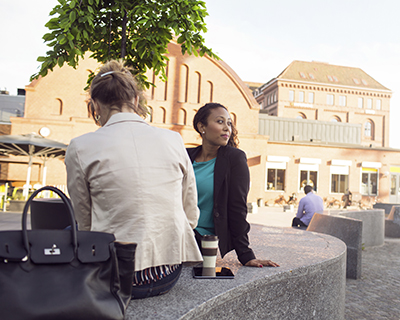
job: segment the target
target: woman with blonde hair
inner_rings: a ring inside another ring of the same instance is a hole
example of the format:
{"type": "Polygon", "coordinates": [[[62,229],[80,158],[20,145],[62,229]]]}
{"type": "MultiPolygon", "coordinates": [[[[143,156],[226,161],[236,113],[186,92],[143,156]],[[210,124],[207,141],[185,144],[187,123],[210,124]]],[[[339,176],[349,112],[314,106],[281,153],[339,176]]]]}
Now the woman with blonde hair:
{"type": "Polygon", "coordinates": [[[132,291],[132,298],[143,298],[167,292],[174,286],[179,277],[183,262],[200,262],[202,258],[192,232],[198,221],[197,194],[193,169],[180,135],[172,131],[152,127],[141,118],[146,115],[146,109],[141,103],[142,92],[130,71],[117,61],[111,61],[101,67],[100,71],[92,81],[88,106],[97,124],[101,126],[97,131],[85,134],[72,140],[68,148],[65,161],[67,170],[68,189],[74,209],[79,229],[113,233],[117,241],[137,243],[134,280],[132,291]]]}

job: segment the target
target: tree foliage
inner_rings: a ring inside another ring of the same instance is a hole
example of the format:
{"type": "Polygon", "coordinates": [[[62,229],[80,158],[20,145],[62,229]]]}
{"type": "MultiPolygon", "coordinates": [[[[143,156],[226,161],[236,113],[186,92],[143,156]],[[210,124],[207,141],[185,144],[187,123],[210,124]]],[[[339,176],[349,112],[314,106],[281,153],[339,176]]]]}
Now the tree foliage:
{"type": "MultiPolygon", "coordinates": [[[[214,58],[218,58],[211,50],[204,45],[204,39],[201,34],[207,31],[204,19],[208,14],[204,2],[199,0],[58,0],[59,4],[49,13],[52,17],[45,26],[51,31],[43,36],[44,41],[51,49],[43,56],[38,57],[38,61],[42,63],[39,72],[31,76],[31,80],[45,75],[57,65],[62,67],[65,63],[76,68],[80,59],[84,57],[85,52],[92,52],[91,57],[103,64],[112,59],[123,59],[127,65],[137,70],[137,76],[144,86],[149,87],[150,83],[145,75],[146,69],[151,69],[164,80],[166,79],[167,45],[174,37],[181,46],[183,54],[187,53],[202,56],[206,54],[214,58]]],[[[89,83],[94,74],[89,77],[89,83]]]]}

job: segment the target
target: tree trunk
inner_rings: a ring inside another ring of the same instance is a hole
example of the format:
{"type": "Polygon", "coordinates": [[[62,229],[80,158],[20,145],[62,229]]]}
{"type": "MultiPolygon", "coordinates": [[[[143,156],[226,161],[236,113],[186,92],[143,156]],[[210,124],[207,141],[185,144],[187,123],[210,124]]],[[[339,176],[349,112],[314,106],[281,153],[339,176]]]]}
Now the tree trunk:
{"type": "Polygon", "coordinates": [[[122,30],[121,47],[121,59],[125,59],[124,58],[126,54],[126,33],[127,17],[127,13],[125,9],[124,12],[124,17],[122,23],[122,30]]]}

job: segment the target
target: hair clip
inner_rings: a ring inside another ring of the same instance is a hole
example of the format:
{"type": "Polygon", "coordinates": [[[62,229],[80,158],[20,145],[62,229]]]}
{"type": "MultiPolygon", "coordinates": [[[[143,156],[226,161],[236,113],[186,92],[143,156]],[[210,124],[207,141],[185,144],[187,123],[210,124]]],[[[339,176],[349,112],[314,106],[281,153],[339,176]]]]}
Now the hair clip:
{"type": "Polygon", "coordinates": [[[101,77],[103,77],[107,75],[109,75],[113,73],[114,73],[114,71],[111,71],[107,72],[101,75],[101,77]]]}

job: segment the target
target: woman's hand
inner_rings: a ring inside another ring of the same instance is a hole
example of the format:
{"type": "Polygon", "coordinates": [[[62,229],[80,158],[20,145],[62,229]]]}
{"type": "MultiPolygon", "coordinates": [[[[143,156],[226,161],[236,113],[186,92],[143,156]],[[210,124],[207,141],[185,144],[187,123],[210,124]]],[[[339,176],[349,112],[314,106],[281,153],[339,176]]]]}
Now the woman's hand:
{"type": "Polygon", "coordinates": [[[264,266],[273,267],[278,267],[280,266],[276,263],[270,260],[265,260],[255,259],[251,259],[253,260],[249,260],[245,265],[245,266],[254,267],[260,267],[260,268],[264,266]]]}

